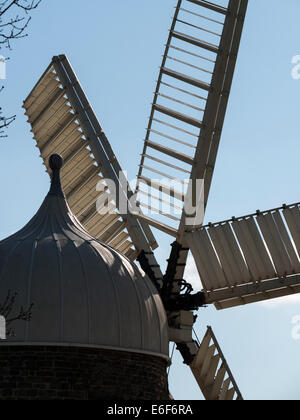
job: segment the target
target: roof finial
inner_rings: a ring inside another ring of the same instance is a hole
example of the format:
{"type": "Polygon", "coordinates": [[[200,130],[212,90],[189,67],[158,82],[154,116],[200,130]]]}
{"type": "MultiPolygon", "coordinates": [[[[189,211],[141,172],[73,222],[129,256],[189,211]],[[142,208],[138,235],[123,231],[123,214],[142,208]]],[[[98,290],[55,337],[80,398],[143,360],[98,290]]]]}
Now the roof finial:
{"type": "Polygon", "coordinates": [[[52,178],[51,187],[49,193],[49,195],[62,197],[64,198],[65,197],[62,189],[60,175],[60,171],[64,163],[63,159],[60,155],[56,154],[52,154],[54,155],[51,155],[49,161],[49,165],[52,171],[52,178]]]}

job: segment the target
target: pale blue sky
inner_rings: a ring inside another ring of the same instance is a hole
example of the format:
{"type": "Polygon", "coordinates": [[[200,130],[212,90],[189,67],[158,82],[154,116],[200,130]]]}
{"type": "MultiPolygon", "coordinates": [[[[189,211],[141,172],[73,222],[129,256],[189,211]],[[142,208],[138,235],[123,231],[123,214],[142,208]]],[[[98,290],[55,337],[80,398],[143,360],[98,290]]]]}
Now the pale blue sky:
{"type": "MultiPolygon", "coordinates": [[[[29,38],[17,42],[11,52],[5,91],[2,95],[2,104],[8,113],[18,113],[17,122],[9,129],[9,138],[1,141],[0,165],[1,177],[0,238],[4,237],[23,226],[38,208],[50,185],[21,107],[23,101],[54,55],[62,53],[67,54],[78,76],[123,167],[132,179],[136,175],[156,79],[176,0],[88,0],[84,2],[77,0],[44,0],[32,20],[29,38]]],[[[206,218],[207,223],[249,213],[299,201],[299,110],[300,82],[291,77],[292,57],[300,54],[299,0],[282,0],[250,0],[243,38],[206,218]]],[[[269,305],[260,304],[218,312],[213,307],[200,310],[196,329],[201,337],[207,324],[212,325],[246,399],[300,399],[300,342],[291,338],[292,317],[300,314],[300,299],[269,305]]],[[[201,395],[188,368],[182,365],[180,358],[176,357],[170,375],[170,389],[176,399],[201,399],[201,395]]],[[[170,239],[157,233],[161,246],[157,254],[162,264],[168,256],[170,239]]]]}

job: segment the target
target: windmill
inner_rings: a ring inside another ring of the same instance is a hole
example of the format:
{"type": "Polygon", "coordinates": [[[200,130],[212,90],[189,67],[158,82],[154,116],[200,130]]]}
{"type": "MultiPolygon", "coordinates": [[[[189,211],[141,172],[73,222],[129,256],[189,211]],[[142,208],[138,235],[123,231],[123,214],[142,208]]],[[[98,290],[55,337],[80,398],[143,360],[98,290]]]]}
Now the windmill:
{"type": "Polygon", "coordinates": [[[159,74],[140,164],[136,191],[131,190],[126,180],[120,179],[121,167],[97,118],[66,56],[61,55],[54,58],[24,103],[25,111],[46,168],[49,173],[48,160],[53,153],[60,153],[66,161],[62,173],[62,183],[72,211],[93,236],[121,252],[130,259],[137,260],[159,290],[169,317],[169,334],[195,378],[205,398],[209,400],[241,400],[242,396],[212,329],[208,329],[200,344],[193,338],[194,312],[203,306],[213,304],[219,310],[300,292],[300,230],[299,203],[212,224],[204,226],[204,216],[209,194],[247,9],[248,0],[217,0],[213,3],[199,0],[178,0],[159,74]],[[155,257],[155,250],[158,245],[151,231],[152,226],[174,239],[166,273],[163,273],[155,257]],[[191,250],[198,269],[203,290],[195,294],[184,275],[188,255],[191,250]],[[185,203],[190,191],[195,192],[196,180],[203,180],[204,186],[199,198],[192,195],[193,211],[188,213],[185,203]],[[186,178],[190,181],[186,190],[170,186],[167,181],[173,181],[186,187],[186,178]],[[115,182],[116,194],[111,191],[106,183],[107,178],[115,182]],[[99,211],[99,196],[109,212],[99,211]],[[125,199],[129,211],[123,212],[121,202],[125,199]],[[149,209],[155,214],[150,217],[142,212],[149,209]],[[164,210],[167,202],[172,211],[164,210]],[[152,181],[159,176],[165,181],[152,181]]]}

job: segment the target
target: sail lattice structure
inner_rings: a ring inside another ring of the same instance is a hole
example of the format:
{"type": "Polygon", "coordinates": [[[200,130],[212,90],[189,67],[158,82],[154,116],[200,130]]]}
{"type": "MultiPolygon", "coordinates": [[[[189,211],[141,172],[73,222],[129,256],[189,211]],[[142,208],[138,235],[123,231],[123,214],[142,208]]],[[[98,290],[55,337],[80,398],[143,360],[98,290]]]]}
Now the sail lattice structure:
{"type": "Polygon", "coordinates": [[[211,224],[186,234],[186,238],[192,251],[201,279],[207,303],[214,303],[219,310],[255,302],[286,296],[300,292],[300,204],[297,203],[289,206],[257,213],[223,222],[211,224]]]}
{"type": "MultiPolygon", "coordinates": [[[[179,239],[187,227],[184,205],[188,180],[204,180],[204,208],[207,203],[231,87],[247,8],[247,0],[227,0],[211,2],[195,0],[179,0],[176,9],[163,58],[154,97],[142,155],[138,178],[138,195],[141,208],[151,212],[151,217],[147,217],[148,223],[179,239]],[[166,203],[171,203],[167,211],[166,203]],[[170,188],[173,182],[175,187],[170,188]]],[[[203,219],[196,223],[201,225],[203,219]]]]}
{"type": "Polygon", "coordinates": [[[134,216],[128,211],[120,212],[119,205],[120,196],[124,198],[126,205],[126,210],[130,208],[130,199],[133,194],[126,180],[122,183],[120,177],[121,167],[80,84],[70,63],[65,55],[61,55],[54,58],[38,82],[24,102],[25,111],[44,164],[50,175],[50,170],[48,161],[51,154],[56,153],[61,154],[65,162],[62,172],[62,182],[67,199],[73,212],[86,229],[96,238],[134,260],[142,250],[147,254],[148,262],[155,272],[158,280],[162,275],[158,265],[153,255],[153,250],[158,246],[148,225],[134,216]],[[115,191],[111,191],[106,180],[114,181],[115,191]]]}

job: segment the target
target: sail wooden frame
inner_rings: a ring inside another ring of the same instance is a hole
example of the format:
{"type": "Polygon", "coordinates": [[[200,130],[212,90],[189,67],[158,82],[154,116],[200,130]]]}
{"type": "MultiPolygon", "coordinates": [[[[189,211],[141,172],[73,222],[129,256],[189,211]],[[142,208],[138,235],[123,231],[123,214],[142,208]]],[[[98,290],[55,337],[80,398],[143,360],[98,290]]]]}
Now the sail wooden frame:
{"type": "Polygon", "coordinates": [[[250,215],[204,226],[186,234],[185,238],[193,254],[204,290],[206,304],[214,303],[218,309],[222,309],[290,295],[300,292],[300,203],[295,204],[250,215]]]}
{"type": "Polygon", "coordinates": [[[62,182],[68,201],[73,212],[79,220],[91,234],[102,242],[114,248],[133,260],[143,251],[148,255],[150,265],[155,267],[158,279],[163,276],[153,255],[153,251],[158,245],[148,225],[129,212],[121,214],[118,208],[118,203],[111,194],[105,181],[107,179],[114,181],[116,188],[116,196],[123,194],[128,203],[133,194],[128,185],[121,185],[119,177],[121,167],[75,74],[68,59],[64,54],[55,57],[29,95],[25,101],[23,106],[46,169],[50,174],[48,159],[51,154],[60,153],[64,159],[65,163],[62,173],[62,182]],[[108,211],[102,213],[97,204],[102,197],[108,211]]]}

